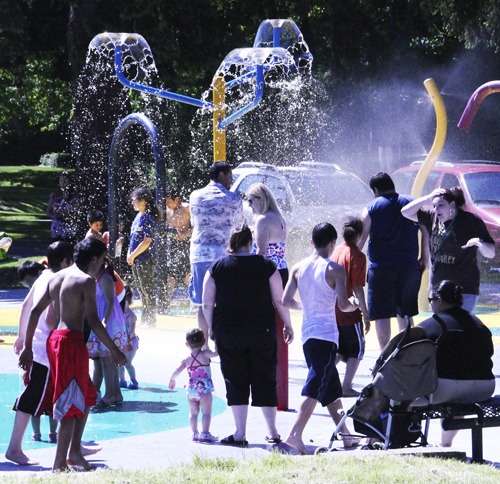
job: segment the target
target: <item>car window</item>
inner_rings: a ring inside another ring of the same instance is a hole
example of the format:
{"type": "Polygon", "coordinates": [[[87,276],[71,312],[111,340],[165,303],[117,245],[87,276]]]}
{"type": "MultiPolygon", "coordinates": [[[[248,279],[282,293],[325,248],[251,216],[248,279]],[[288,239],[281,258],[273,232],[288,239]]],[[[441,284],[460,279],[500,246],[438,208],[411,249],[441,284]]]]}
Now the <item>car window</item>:
{"type": "Polygon", "coordinates": [[[315,173],[303,171],[289,172],[286,174],[298,205],[306,206],[347,205],[355,203],[364,204],[372,198],[371,190],[359,180],[351,175],[344,173],[337,173],[319,172],[315,173]]]}
{"type": "MultiPolygon", "coordinates": [[[[399,194],[406,195],[411,195],[413,184],[418,172],[417,169],[413,171],[407,171],[393,174],[392,177],[395,184],[396,190],[399,194]]],[[[431,171],[425,182],[423,187],[422,194],[429,194],[436,188],[440,173],[436,171],[431,171]]]]}
{"type": "Polygon", "coordinates": [[[458,178],[454,175],[449,173],[445,173],[442,180],[441,185],[442,188],[446,188],[447,189],[455,187],[460,185],[458,178]]]}
{"type": "Polygon", "coordinates": [[[245,196],[246,193],[251,185],[255,183],[259,183],[263,182],[263,178],[261,175],[257,174],[251,174],[253,175],[248,175],[244,177],[237,189],[236,191],[241,197],[245,196]]]}
{"type": "Polygon", "coordinates": [[[264,182],[269,188],[273,194],[279,207],[284,210],[289,210],[291,206],[291,201],[290,201],[286,187],[282,180],[275,177],[266,177],[264,182]]]}
{"type": "Polygon", "coordinates": [[[287,177],[295,197],[298,205],[306,206],[311,205],[317,206],[324,205],[324,194],[318,178],[309,176],[305,171],[303,172],[298,171],[294,172],[288,172],[287,177]]]}
{"type": "Polygon", "coordinates": [[[280,208],[284,210],[289,210],[291,205],[285,185],[282,180],[276,177],[263,174],[252,174],[244,177],[236,191],[242,198],[246,193],[251,185],[255,183],[263,183],[271,190],[280,208]]]}
{"type": "Polygon", "coordinates": [[[416,171],[404,171],[406,172],[394,173],[392,176],[395,186],[397,193],[404,195],[410,195],[412,190],[413,183],[417,173],[416,171]]]}
{"type": "MultiPolygon", "coordinates": [[[[436,187],[437,189],[437,182],[440,176],[440,173],[436,171],[431,171],[424,184],[423,191],[422,189],[422,194],[430,194],[436,187]]],[[[457,182],[454,186],[458,185],[458,180],[457,182]]]]}
{"type": "Polygon", "coordinates": [[[330,177],[322,178],[325,182],[324,186],[326,201],[325,199],[327,205],[333,205],[340,204],[344,205],[355,204],[365,204],[373,198],[373,194],[369,187],[355,177],[346,173],[338,173],[330,177]]]}
{"type": "Polygon", "coordinates": [[[464,179],[471,198],[474,204],[483,206],[488,205],[492,205],[496,206],[500,205],[500,171],[494,172],[480,172],[465,174],[464,179]]]}
{"type": "Polygon", "coordinates": [[[233,172],[232,181],[232,183],[233,185],[237,183],[238,179],[242,176],[233,172]]]}

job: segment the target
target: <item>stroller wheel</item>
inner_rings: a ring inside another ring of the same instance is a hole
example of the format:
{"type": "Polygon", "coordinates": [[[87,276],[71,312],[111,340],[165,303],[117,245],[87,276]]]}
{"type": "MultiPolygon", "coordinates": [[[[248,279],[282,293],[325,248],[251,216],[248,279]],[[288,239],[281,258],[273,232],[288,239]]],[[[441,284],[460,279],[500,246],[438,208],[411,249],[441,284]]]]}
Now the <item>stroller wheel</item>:
{"type": "Polygon", "coordinates": [[[328,452],[328,448],[326,447],[319,447],[315,449],[314,454],[315,455],[323,454],[328,452]]]}

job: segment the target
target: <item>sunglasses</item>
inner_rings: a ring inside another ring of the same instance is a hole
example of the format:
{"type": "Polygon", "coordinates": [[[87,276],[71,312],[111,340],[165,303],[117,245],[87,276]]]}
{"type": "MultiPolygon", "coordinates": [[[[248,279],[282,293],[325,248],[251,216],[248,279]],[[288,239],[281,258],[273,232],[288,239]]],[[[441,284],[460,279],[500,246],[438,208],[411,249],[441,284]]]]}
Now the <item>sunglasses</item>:
{"type": "Polygon", "coordinates": [[[252,205],[254,200],[260,200],[261,198],[262,197],[255,196],[253,197],[248,197],[248,201],[249,205],[252,205]]]}

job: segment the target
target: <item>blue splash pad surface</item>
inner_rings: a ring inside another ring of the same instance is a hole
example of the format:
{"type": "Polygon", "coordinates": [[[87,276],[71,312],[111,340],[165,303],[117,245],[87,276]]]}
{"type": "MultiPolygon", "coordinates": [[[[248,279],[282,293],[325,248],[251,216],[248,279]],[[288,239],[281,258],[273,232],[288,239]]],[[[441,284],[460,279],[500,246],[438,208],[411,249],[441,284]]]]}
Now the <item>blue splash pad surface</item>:
{"type": "MultiPolygon", "coordinates": [[[[94,441],[99,442],[106,440],[135,436],[187,427],[186,434],[190,436],[189,421],[189,412],[185,389],[181,388],[170,390],[165,386],[140,382],[141,388],[135,390],[121,389],[125,401],[120,405],[104,408],[92,408],[87,423],[83,437],[84,442],[94,441]]],[[[12,408],[17,397],[24,387],[21,374],[0,374],[0,420],[1,424],[0,441],[0,452],[4,453],[7,448],[14,421],[15,413],[12,408]]],[[[42,415],[41,424],[42,442],[31,442],[32,429],[30,423],[27,428],[23,442],[23,450],[37,449],[51,446],[55,448],[54,444],[48,444],[49,422],[48,417],[42,415]]],[[[226,409],[225,401],[213,395],[213,402],[212,417],[221,413],[226,409]]]]}

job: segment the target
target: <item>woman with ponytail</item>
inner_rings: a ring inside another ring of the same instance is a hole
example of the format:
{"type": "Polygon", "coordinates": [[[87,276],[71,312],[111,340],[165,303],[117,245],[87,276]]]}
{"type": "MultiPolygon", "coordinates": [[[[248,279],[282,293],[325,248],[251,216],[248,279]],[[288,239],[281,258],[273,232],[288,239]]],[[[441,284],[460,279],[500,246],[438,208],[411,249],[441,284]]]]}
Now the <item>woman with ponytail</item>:
{"type": "Polygon", "coordinates": [[[280,443],[280,437],[276,428],[277,395],[276,380],[277,344],[275,309],[285,324],[281,337],[287,344],[293,341],[293,333],[289,311],[281,302],[283,291],[281,277],[274,263],[266,257],[252,253],[252,233],[246,225],[239,230],[234,231],[230,238],[228,256],[219,259],[210,266],[205,276],[203,287],[203,311],[207,321],[210,336],[216,343],[226,387],[227,402],[232,409],[236,429],[234,433],[221,440],[223,445],[247,446],[246,429],[249,400],[251,394],[252,406],[261,407],[267,427],[266,441],[270,443],[280,443]]]}
{"type": "MultiPolygon", "coordinates": [[[[434,394],[434,403],[473,403],[488,399],[495,392],[495,378],[492,372],[493,365],[492,358],[494,350],[491,332],[479,319],[462,308],[462,287],[449,280],[445,280],[433,287],[428,298],[434,315],[420,324],[430,339],[438,342],[437,361],[438,387],[434,394]]],[[[457,431],[443,431],[441,446],[450,447],[457,431]]]]}

